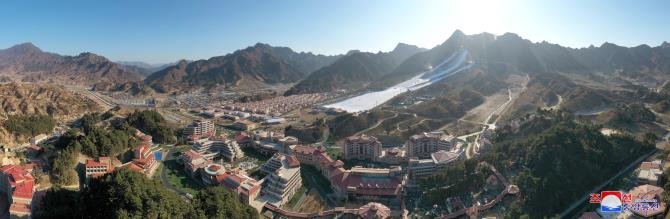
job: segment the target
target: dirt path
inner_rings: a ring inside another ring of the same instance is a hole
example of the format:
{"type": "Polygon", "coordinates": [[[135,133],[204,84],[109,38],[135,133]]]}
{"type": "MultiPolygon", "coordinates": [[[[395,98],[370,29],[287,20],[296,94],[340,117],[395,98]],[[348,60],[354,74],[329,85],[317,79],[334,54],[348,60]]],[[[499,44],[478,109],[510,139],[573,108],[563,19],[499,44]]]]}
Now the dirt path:
{"type": "Polygon", "coordinates": [[[380,125],[385,121],[388,119],[397,118],[395,117],[399,116],[399,113],[393,111],[394,115],[390,117],[386,117],[386,118],[380,120],[372,126],[369,127],[365,129],[355,133],[354,135],[358,135],[366,132],[376,128],[380,125]]]}

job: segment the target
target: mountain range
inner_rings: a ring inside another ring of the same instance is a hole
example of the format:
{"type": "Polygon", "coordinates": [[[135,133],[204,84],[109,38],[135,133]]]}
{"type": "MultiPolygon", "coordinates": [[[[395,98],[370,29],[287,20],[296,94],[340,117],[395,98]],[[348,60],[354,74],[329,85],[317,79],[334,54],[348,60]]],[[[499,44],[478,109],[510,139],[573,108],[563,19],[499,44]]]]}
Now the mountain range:
{"type": "MultiPolygon", "coordinates": [[[[595,78],[605,75],[628,78],[640,83],[662,83],[670,68],[670,43],[665,42],[657,47],[642,45],[634,47],[623,47],[607,42],[600,46],[575,49],[545,42],[534,43],[511,33],[496,36],[488,33],[469,35],[457,30],[443,43],[428,50],[401,43],[392,51],[375,53],[352,51],[344,55],[320,55],[303,52],[296,52],[287,47],[275,47],[261,43],[225,55],[213,57],[205,60],[189,61],[182,60],[173,64],[160,66],[137,62],[113,62],[102,56],[87,52],[74,56],[66,56],[42,51],[31,43],[24,43],[0,51],[0,81],[46,82],[76,85],[93,86],[100,90],[154,90],[158,92],[188,91],[200,88],[247,89],[263,88],[280,84],[293,85],[285,94],[311,93],[345,89],[351,91],[363,89],[381,89],[407,79],[438,65],[457,50],[469,51],[468,59],[475,63],[475,69],[492,73],[519,73],[536,75],[556,73],[563,74],[575,74],[595,78]]],[[[554,76],[545,78],[558,78],[554,76]]]]}
{"type": "Polygon", "coordinates": [[[139,61],[117,61],[117,63],[118,63],[137,72],[143,76],[145,77],[148,76],[153,73],[164,69],[171,66],[175,65],[179,62],[166,63],[160,64],[151,64],[139,61]]]}
{"type": "Polygon", "coordinates": [[[301,80],[312,71],[316,70],[337,60],[340,56],[315,55],[311,53],[298,53],[286,47],[273,47],[266,44],[259,43],[253,46],[222,56],[213,57],[209,59],[190,62],[181,61],[176,65],[166,68],[151,75],[144,80],[145,84],[160,92],[184,91],[202,87],[207,88],[214,88],[218,87],[227,89],[244,88],[260,88],[269,85],[294,83],[301,80]]]}
{"type": "Polygon", "coordinates": [[[285,93],[285,95],[304,93],[326,92],[338,89],[358,89],[366,87],[369,83],[384,76],[390,72],[407,58],[419,52],[427,50],[416,46],[399,43],[391,52],[383,52],[373,53],[356,51],[352,51],[340,58],[332,64],[318,70],[308,76],[285,93]]]}
{"type": "Polygon", "coordinates": [[[52,53],[44,52],[30,43],[23,43],[4,50],[0,50],[0,76],[14,80],[25,82],[46,82],[62,84],[79,85],[92,85],[99,82],[120,83],[143,80],[143,78],[138,72],[113,62],[104,57],[92,53],[86,52],[80,54],[76,56],[64,56],[52,53]]]}

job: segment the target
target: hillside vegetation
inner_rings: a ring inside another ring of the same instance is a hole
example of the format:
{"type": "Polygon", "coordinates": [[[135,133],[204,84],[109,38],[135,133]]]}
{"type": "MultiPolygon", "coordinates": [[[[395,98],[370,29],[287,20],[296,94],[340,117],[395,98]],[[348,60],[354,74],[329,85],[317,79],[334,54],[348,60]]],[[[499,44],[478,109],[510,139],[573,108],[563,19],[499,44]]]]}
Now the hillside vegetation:
{"type": "Polygon", "coordinates": [[[613,175],[638,157],[654,149],[651,139],[639,139],[626,135],[603,136],[599,131],[599,127],[587,124],[576,123],[569,113],[539,111],[518,129],[513,129],[509,126],[504,126],[497,134],[492,151],[481,157],[436,173],[424,182],[424,188],[442,188],[428,191],[425,197],[435,203],[453,195],[462,195],[469,191],[481,189],[484,170],[478,169],[475,161],[485,161],[495,166],[511,179],[521,190],[520,197],[515,200],[507,216],[514,218],[539,218],[555,216],[573,201],[613,175]]]}
{"type": "Polygon", "coordinates": [[[146,218],[150,219],[165,218],[192,218],[196,219],[215,218],[245,219],[250,218],[258,218],[258,215],[254,209],[238,201],[234,194],[222,187],[210,187],[200,192],[195,198],[193,202],[186,202],[176,194],[164,187],[159,181],[146,178],[144,175],[125,169],[121,169],[112,173],[92,180],[89,185],[80,192],[56,188],[48,190],[42,202],[43,208],[34,214],[34,218],[146,218]]]}

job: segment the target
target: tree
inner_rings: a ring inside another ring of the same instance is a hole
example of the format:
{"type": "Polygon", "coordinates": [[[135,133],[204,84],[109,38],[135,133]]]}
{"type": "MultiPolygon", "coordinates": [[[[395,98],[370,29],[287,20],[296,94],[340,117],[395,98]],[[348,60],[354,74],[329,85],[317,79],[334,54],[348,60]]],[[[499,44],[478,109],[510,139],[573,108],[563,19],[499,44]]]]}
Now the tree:
{"type": "Polygon", "coordinates": [[[237,196],[223,187],[209,187],[201,192],[194,198],[194,205],[198,214],[207,218],[234,219],[249,219],[258,218],[258,214],[255,209],[238,201],[237,196]]]}
{"type": "Polygon", "coordinates": [[[80,204],[81,208],[80,214],[86,218],[195,218],[196,216],[192,205],[185,202],[176,194],[168,190],[157,181],[146,178],[144,175],[125,169],[121,169],[114,172],[92,180],[87,188],[82,191],[80,204]]]}
{"type": "Polygon", "coordinates": [[[56,124],[55,120],[51,116],[45,115],[10,115],[6,121],[4,121],[3,126],[10,132],[16,135],[27,136],[34,136],[39,134],[48,133],[52,131],[56,124]]]}
{"type": "Polygon", "coordinates": [[[78,176],[75,169],[77,162],[77,157],[78,153],[81,149],[81,145],[76,141],[71,143],[71,145],[64,149],[56,152],[56,153],[52,161],[51,170],[52,180],[54,184],[59,185],[72,185],[78,181],[78,176]]]}
{"type": "Polygon", "coordinates": [[[174,134],[175,133],[174,129],[166,125],[165,119],[163,118],[161,114],[155,111],[145,110],[143,111],[136,111],[128,115],[126,121],[132,126],[138,129],[151,135],[156,142],[163,143],[175,143],[176,141],[174,134]]]}
{"type": "Polygon", "coordinates": [[[37,211],[35,211],[34,218],[38,219],[45,218],[82,218],[78,211],[77,206],[79,206],[79,193],[76,191],[54,187],[47,190],[46,194],[42,200],[42,204],[41,208],[37,211]]]}

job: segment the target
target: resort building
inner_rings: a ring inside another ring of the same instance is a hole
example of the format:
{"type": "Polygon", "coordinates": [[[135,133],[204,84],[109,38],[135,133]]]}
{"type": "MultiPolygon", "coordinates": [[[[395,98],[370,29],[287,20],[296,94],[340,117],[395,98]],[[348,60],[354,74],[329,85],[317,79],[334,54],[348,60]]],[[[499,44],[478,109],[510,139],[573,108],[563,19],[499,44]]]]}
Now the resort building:
{"type": "Polygon", "coordinates": [[[214,125],[211,121],[207,120],[196,120],[191,124],[184,128],[182,133],[184,137],[191,138],[195,136],[212,136],[216,135],[216,130],[214,125]]]}
{"type": "Polygon", "coordinates": [[[405,182],[402,173],[402,168],[399,166],[389,168],[372,168],[354,167],[349,170],[338,169],[330,178],[331,186],[335,192],[335,195],[339,198],[348,200],[371,201],[380,202],[395,206],[401,205],[403,189],[405,182]]]}
{"type": "Polygon", "coordinates": [[[154,151],[151,150],[151,145],[144,142],[137,147],[133,150],[134,154],[134,158],[130,162],[126,163],[121,166],[123,168],[127,168],[134,171],[144,174],[149,177],[153,176],[157,168],[159,163],[156,161],[154,151]]]}
{"type": "Polygon", "coordinates": [[[86,160],[85,167],[85,172],[86,182],[88,183],[91,178],[96,178],[105,174],[109,173],[113,171],[113,166],[109,157],[100,157],[96,160],[91,160],[93,159],[86,160]]]}
{"type": "Polygon", "coordinates": [[[179,160],[184,164],[184,168],[186,172],[190,174],[193,177],[198,169],[203,168],[204,168],[207,162],[200,154],[193,150],[191,150],[184,152],[179,158],[179,160]]]}
{"type": "Polygon", "coordinates": [[[303,164],[311,165],[321,172],[324,177],[329,180],[337,198],[350,200],[375,201],[386,203],[396,206],[400,204],[402,197],[402,191],[405,181],[402,175],[402,171],[401,167],[397,166],[389,168],[371,168],[355,167],[349,170],[343,168],[343,162],[339,160],[334,160],[327,155],[324,147],[311,147],[298,145],[293,148],[293,154],[303,164]]]}
{"type": "Polygon", "coordinates": [[[636,215],[643,218],[651,218],[655,216],[662,215],[665,213],[667,206],[664,200],[664,189],[659,187],[646,184],[648,185],[642,185],[634,188],[629,192],[632,197],[632,203],[637,204],[646,204],[650,206],[646,207],[642,206],[636,208],[634,205],[630,210],[636,215]]]}
{"type": "Polygon", "coordinates": [[[457,140],[454,136],[446,134],[440,131],[432,132],[419,134],[411,136],[406,143],[409,158],[410,157],[417,157],[423,159],[430,158],[430,154],[441,150],[450,151],[456,144],[457,140]]]}
{"type": "Polygon", "coordinates": [[[218,185],[221,180],[222,182],[224,175],[225,173],[226,175],[226,170],[222,165],[216,164],[208,164],[204,169],[203,167],[203,172],[201,175],[201,179],[204,184],[209,185],[218,185]]]}
{"type": "Polygon", "coordinates": [[[216,156],[220,155],[227,160],[232,161],[245,156],[238,144],[237,141],[227,140],[224,138],[203,138],[195,141],[192,146],[192,150],[203,156],[204,159],[209,161],[213,160],[216,156]]]}
{"type": "Polygon", "coordinates": [[[376,160],[381,154],[381,150],[382,146],[380,142],[374,137],[363,134],[352,136],[346,138],[344,144],[344,159],[363,159],[376,160]]]}
{"type": "Polygon", "coordinates": [[[382,154],[378,157],[376,161],[382,163],[393,165],[399,165],[403,163],[407,163],[409,161],[409,157],[407,156],[406,151],[396,147],[397,148],[386,149],[388,150],[382,150],[382,154]]]}
{"type": "Polygon", "coordinates": [[[9,214],[11,218],[30,218],[31,212],[31,205],[35,188],[35,180],[32,175],[33,165],[31,164],[24,165],[6,165],[0,168],[0,191],[4,192],[7,195],[6,200],[9,207],[9,214]]]}
{"type": "Polygon", "coordinates": [[[268,174],[263,180],[262,194],[269,203],[275,206],[280,207],[290,200],[290,199],[302,185],[302,181],[300,173],[300,163],[296,157],[277,153],[265,164],[262,167],[262,171],[268,174]]]}
{"type": "Polygon", "coordinates": [[[663,175],[662,164],[661,160],[654,160],[656,161],[648,162],[643,162],[640,166],[637,178],[640,183],[645,184],[658,185],[659,181],[659,179],[661,179],[663,175]]]}
{"type": "Polygon", "coordinates": [[[254,133],[253,138],[254,140],[252,144],[253,148],[257,151],[263,154],[267,155],[277,153],[287,153],[290,151],[290,147],[298,144],[299,142],[298,138],[291,136],[286,136],[282,133],[275,132],[271,131],[258,131],[254,133]]]}
{"type": "Polygon", "coordinates": [[[460,153],[449,151],[440,150],[440,151],[431,154],[431,158],[427,159],[421,159],[409,158],[409,164],[407,170],[409,178],[415,180],[419,178],[431,175],[442,167],[459,159],[462,157],[462,152],[460,153]]]}
{"type": "Polygon", "coordinates": [[[203,169],[203,173],[201,177],[202,182],[207,185],[223,186],[233,191],[244,204],[249,204],[256,199],[260,192],[261,188],[261,183],[248,176],[238,169],[227,171],[222,165],[216,164],[208,164],[203,169]]]}

